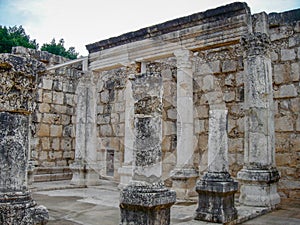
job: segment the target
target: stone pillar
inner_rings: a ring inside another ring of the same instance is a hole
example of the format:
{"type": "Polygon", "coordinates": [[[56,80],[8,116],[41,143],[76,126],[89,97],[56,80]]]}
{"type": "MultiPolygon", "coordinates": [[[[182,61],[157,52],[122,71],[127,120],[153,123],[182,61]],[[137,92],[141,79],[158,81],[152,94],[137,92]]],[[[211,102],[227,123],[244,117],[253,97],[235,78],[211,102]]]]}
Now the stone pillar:
{"type": "Polygon", "coordinates": [[[237,176],[241,184],[240,195],[240,203],[253,206],[266,206],[273,207],[280,202],[280,198],[277,192],[277,183],[279,179],[279,174],[275,166],[275,155],[274,120],[274,112],[272,88],[272,72],[271,61],[269,53],[270,43],[269,37],[263,33],[256,33],[247,35],[242,38],[241,43],[244,49],[245,81],[245,100],[244,104],[245,118],[245,133],[244,166],[237,176]]]}
{"type": "Polygon", "coordinates": [[[121,220],[121,225],[133,224],[131,225],[150,224],[155,224],[166,225],[170,224],[170,207],[176,202],[176,193],[165,188],[161,180],[162,172],[162,154],[161,150],[162,138],[162,79],[160,74],[143,74],[132,79],[133,97],[135,102],[134,107],[134,138],[133,161],[133,181],[121,191],[120,198],[121,220]]]}
{"type": "Polygon", "coordinates": [[[134,100],[132,94],[132,86],[130,80],[128,80],[126,85],[125,96],[125,127],[124,148],[124,161],[122,167],[118,168],[118,172],[120,176],[120,181],[119,188],[123,189],[122,188],[129,184],[132,179],[133,173],[133,169],[132,165],[133,159],[134,137],[134,129],[133,131],[134,123],[134,110],[133,112],[134,106],[134,100]]]}
{"type": "Polygon", "coordinates": [[[96,90],[95,85],[93,80],[93,76],[92,72],[85,72],[84,76],[80,80],[76,90],[77,98],[76,136],[75,155],[75,159],[74,163],[70,165],[73,175],[71,182],[71,184],[76,185],[84,186],[97,185],[99,181],[100,166],[96,163],[97,155],[96,147],[97,143],[96,134],[96,90]]]}
{"type": "Polygon", "coordinates": [[[27,173],[29,146],[29,116],[33,110],[33,100],[36,93],[36,77],[44,66],[35,60],[7,54],[0,54],[0,146],[0,224],[6,225],[15,224],[22,224],[26,225],[37,224],[46,224],[49,218],[47,209],[43,206],[38,206],[32,198],[31,194],[28,189],[27,178],[27,173]]]}
{"type": "Polygon", "coordinates": [[[209,115],[209,129],[208,152],[208,171],[201,180],[197,182],[196,190],[199,196],[198,208],[196,211],[196,220],[200,220],[221,223],[227,223],[237,218],[237,211],[234,205],[234,195],[238,188],[238,183],[231,178],[228,169],[228,148],[227,125],[227,110],[210,110],[209,115]]]}
{"type": "Polygon", "coordinates": [[[184,199],[196,195],[195,188],[196,180],[198,176],[198,172],[194,169],[193,164],[194,147],[193,146],[194,139],[193,108],[193,77],[191,57],[192,55],[190,51],[186,50],[178,50],[174,52],[177,59],[177,158],[175,170],[171,171],[171,175],[173,183],[173,188],[177,194],[177,198],[184,199]]]}

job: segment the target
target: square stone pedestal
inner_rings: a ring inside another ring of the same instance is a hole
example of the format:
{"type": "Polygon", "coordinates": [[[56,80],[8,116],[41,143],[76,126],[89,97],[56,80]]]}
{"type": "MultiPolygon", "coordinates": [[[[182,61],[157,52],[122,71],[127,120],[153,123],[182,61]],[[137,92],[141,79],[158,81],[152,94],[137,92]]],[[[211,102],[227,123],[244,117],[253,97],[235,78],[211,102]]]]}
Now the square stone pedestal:
{"type": "Polygon", "coordinates": [[[170,225],[170,209],[172,205],[176,202],[176,195],[175,191],[170,190],[161,185],[130,184],[125,188],[121,191],[120,198],[121,221],[120,225],[153,225],[157,224],[162,225],[170,225]]]}
{"type": "Polygon", "coordinates": [[[195,219],[198,220],[213,222],[218,223],[226,223],[235,220],[237,217],[237,211],[234,205],[234,195],[238,188],[238,183],[232,180],[233,179],[228,179],[223,181],[211,180],[204,179],[197,182],[196,191],[198,192],[199,198],[198,208],[196,211],[195,219]]]}
{"type": "Polygon", "coordinates": [[[16,192],[4,192],[0,193],[0,225],[11,225],[15,224],[30,225],[34,224],[35,225],[45,225],[48,221],[49,218],[48,211],[44,206],[37,206],[36,202],[33,200],[29,191],[20,191],[16,192]]]}
{"type": "Polygon", "coordinates": [[[261,170],[257,169],[243,169],[239,171],[237,176],[241,184],[239,201],[242,204],[250,206],[267,207],[275,208],[280,202],[280,197],[277,191],[277,183],[280,177],[277,169],[274,168],[270,169],[261,170]]]}

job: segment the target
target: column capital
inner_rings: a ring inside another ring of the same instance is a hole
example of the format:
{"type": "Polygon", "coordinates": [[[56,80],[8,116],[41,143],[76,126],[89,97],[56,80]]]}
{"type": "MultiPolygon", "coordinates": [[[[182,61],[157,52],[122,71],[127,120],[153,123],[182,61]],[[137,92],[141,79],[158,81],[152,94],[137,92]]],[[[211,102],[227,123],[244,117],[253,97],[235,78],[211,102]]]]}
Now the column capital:
{"type": "Polygon", "coordinates": [[[241,44],[246,54],[246,58],[248,56],[262,55],[266,55],[268,52],[270,48],[271,43],[270,39],[268,35],[264,33],[260,33],[259,32],[255,33],[249,34],[242,36],[241,40],[241,44]]]}
{"type": "Polygon", "coordinates": [[[192,65],[191,61],[192,53],[192,52],[186,49],[179,49],[174,51],[174,54],[177,60],[177,66],[178,68],[191,67],[192,65]]]}

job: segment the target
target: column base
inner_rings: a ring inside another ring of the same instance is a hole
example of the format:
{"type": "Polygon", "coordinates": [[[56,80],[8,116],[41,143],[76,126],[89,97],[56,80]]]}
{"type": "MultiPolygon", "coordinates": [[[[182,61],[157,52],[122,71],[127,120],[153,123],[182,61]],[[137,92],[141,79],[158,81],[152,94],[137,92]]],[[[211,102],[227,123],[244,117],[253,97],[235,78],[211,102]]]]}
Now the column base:
{"type": "Polygon", "coordinates": [[[277,191],[277,183],[280,177],[278,172],[276,168],[264,169],[258,170],[260,169],[248,169],[244,168],[238,172],[237,176],[241,184],[240,191],[240,196],[239,200],[241,204],[250,206],[267,207],[275,208],[280,202],[280,197],[277,191]]]}
{"type": "Polygon", "coordinates": [[[74,162],[74,163],[70,165],[70,169],[72,170],[73,176],[72,175],[71,185],[86,186],[93,186],[98,185],[100,184],[99,173],[100,170],[97,167],[97,165],[93,166],[94,165],[86,165],[85,163],[81,162],[74,162]]]}
{"type": "Polygon", "coordinates": [[[176,202],[176,195],[175,191],[167,189],[161,184],[148,184],[138,182],[140,183],[133,183],[129,185],[121,191],[120,198],[121,221],[120,225],[126,225],[130,224],[134,225],[147,224],[151,224],[170,225],[170,209],[172,205],[176,202]]]}
{"type": "Polygon", "coordinates": [[[128,185],[129,185],[132,180],[133,172],[133,167],[130,165],[124,165],[118,169],[118,171],[120,178],[120,182],[118,186],[119,189],[123,189],[124,188],[128,185]]]}
{"type": "Polygon", "coordinates": [[[195,220],[205,221],[219,223],[226,223],[235,220],[237,217],[237,211],[234,205],[234,195],[238,189],[238,183],[231,179],[228,173],[207,173],[202,180],[197,182],[196,191],[198,192],[199,198],[198,207],[196,211],[195,220]],[[225,178],[222,181],[222,177],[225,178]]]}
{"type": "Polygon", "coordinates": [[[48,222],[49,218],[48,210],[43,206],[37,206],[36,202],[32,199],[30,194],[28,191],[24,192],[5,192],[0,193],[0,224],[5,225],[17,224],[28,225],[44,225],[48,222]]]}
{"type": "Polygon", "coordinates": [[[190,199],[188,198],[193,197],[197,196],[197,192],[195,191],[196,181],[198,177],[198,172],[194,169],[175,169],[171,172],[172,184],[172,188],[176,193],[178,199],[190,199]]]}

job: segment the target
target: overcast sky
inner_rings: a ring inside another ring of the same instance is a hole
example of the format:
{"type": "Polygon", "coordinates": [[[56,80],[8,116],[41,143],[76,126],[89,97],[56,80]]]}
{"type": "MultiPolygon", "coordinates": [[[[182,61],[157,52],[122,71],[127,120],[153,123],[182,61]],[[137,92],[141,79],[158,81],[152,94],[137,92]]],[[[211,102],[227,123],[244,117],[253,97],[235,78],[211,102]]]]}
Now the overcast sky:
{"type": "MultiPolygon", "coordinates": [[[[73,46],[82,55],[87,55],[88,53],[85,48],[85,45],[111,37],[159,23],[180,17],[203,11],[233,2],[232,0],[149,0],[147,1],[139,0],[40,0],[0,0],[0,25],[7,26],[22,25],[25,29],[26,33],[29,34],[31,39],[36,39],[40,46],[44,43],[49,43],[54,37],[57,41],[61,38],[64,38],[66,48],[73,46]]],[[[281,12],[293,9],[300,8],[300,0],[245,0],[251,8],[252,13],[264,11],[268,13],[273,12],[281,12]]]]}

